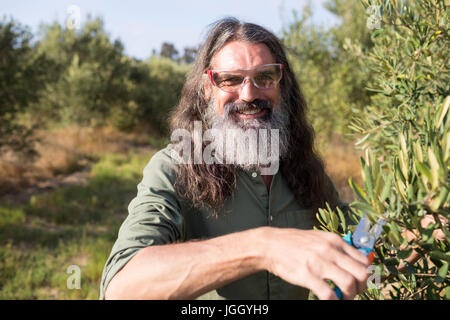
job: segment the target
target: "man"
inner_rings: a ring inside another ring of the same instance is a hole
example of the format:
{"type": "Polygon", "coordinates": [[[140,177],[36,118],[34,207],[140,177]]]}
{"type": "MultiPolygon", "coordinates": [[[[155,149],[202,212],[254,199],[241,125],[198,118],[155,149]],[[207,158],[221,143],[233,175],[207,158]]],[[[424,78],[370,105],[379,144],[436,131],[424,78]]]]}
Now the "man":
{"type": "Polygon", "coordinates": [[[305,119],[306,105],[280,42],[273,34],[261,27],[229,18],[217,22],[210,30],[184,86],[180,102],[171,119],[172,130],[187,131],[195,147],[178,148],[182,135],[172,135],[172,145],[155,154],[145,169],[143,180],[138,186],[138,195],[129,205],[129,214],[122,226],[103,273],[100,298],[113,299],[181,299],[204,298],[247,299],[307,299],[310,290],[320,299],[337,299],[326,280],[331,280],[340,287],[346,300],[365,290],[369,260],[335,234],[312,230],[316,223],[315,212],[327,202],[333,206],[340,204],[335,190],[313,148],[313,130],[305,119]],[[226,140],[216,144],[216,150],[206,154],[207,142],[230,139],[227,133],[231,128],[237,132],[234,141],[248,138],[248,146],[264,146],[264,150],[271,150],[269,160],[253,155],[256,150],[235,148],[226,140]],[[216,130],[209,141],[198,130],[216,130]],[[247,135],[247,130],[256,130],[265,134],[247,135]],[[241,161],[229,161],[237,158],[245,158],[241,161]]]}

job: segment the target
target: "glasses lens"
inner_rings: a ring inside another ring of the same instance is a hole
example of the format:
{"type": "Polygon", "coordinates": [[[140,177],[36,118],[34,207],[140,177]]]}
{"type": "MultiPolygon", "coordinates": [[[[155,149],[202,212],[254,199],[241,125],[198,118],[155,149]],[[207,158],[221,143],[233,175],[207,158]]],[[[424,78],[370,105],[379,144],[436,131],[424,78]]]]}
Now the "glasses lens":
{"type": "Polygon", "coordinates": [[[264,65],[251,70],[240,70],[218,71],[211,71],[212,79],[215,85],[222,90],[228,92],[237,92],[242,86],[242,84],[248,73],[251,78],[253,83],[258,89],[270,89],[275,87],[281,79],[282,75],[281,64],[274,64],[272,65],[264,65]]]}
{"type": "Polygon", "coordinates": [[[281,79],[282,74],[280,65],[270,65],[266,66],[263,66],[257,69],[253,77],[254,84],[261,89],[267,89],[274,88],[278,83],[281,79]]]}
{"type": "Polygon", "coordinates": [[[228,92],[238,91],[244,79],[244,75],[238,71],[218,71],[213,73],[213,80],[216,85],[217,86],[221,89],[228,92]]]}

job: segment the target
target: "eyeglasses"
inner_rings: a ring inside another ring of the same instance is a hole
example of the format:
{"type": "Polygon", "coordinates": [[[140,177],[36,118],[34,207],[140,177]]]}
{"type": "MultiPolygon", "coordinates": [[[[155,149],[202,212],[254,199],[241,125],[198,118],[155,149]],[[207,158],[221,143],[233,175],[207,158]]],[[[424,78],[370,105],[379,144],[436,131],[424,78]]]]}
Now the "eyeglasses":
{"type": "Polygon", "coordinates": [[[249,69],[241,69],[233,70],[225,69],[207,70],[208,77],[213,85],[226,92],[235,92],[241,89],[244,85],[247,79],[250,79],[254,86],[257,88],[265,90],[274,88],[281,80],[283,73],[283,64],[265,64],[249,69]]]}

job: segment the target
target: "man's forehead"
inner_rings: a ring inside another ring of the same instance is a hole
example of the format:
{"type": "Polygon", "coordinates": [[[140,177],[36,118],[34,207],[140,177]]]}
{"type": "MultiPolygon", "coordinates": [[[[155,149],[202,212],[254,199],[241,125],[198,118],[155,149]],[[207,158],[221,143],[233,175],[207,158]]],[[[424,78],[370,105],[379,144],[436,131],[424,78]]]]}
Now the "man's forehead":
{"type": "Polygon", "coordinates": [[[212,69],[249,69],[264,64],[276,63],[274,56],[268,47],[262,43],[252,43],[240,41],[233,41],[228,43],[215,54],[212,61],[212,69]]]}

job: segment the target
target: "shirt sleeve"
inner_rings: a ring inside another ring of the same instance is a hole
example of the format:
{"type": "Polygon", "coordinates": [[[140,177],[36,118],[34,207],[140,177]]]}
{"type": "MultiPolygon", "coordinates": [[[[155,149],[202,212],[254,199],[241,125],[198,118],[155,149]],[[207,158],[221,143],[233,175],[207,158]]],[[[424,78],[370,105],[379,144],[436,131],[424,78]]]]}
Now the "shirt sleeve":
{"type": "Polygon", "coordinates": [[[106,262],[103,272],[100,287],[100,299],[104,299],[104,293],[110,281],[140,249],[153,245],[158,245],[176,242],[184,239],[185,235],[184,223],[181,211],[181,205],[174,189],[175,175],[175,167],[166,148],[156,153],[145,167],[142,180],[137,187],[137,195],[130,203],[128,207],[128,215],[120,227],[117,239],[106,262]]]}

